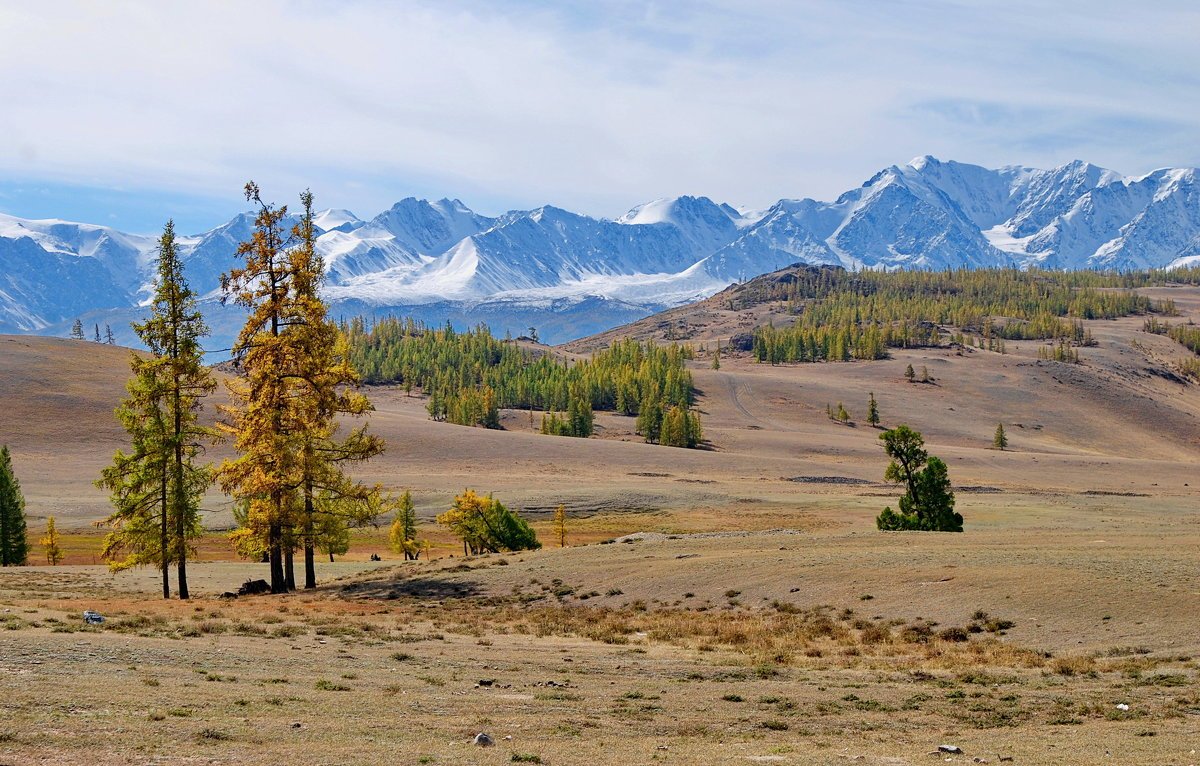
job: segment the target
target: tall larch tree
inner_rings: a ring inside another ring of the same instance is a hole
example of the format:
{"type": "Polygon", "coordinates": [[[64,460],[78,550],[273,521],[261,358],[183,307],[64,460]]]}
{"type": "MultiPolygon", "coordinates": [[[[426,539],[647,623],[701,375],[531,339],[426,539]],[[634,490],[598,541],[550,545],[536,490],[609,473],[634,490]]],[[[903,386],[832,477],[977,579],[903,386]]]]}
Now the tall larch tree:
{"type": "Polygon", "coordinates": [[[26,535],[25,502],[18,480],[13,470],[11,455],[7,445],[0,448],[0,566],[20,566],[26,563],[28,551],[28,544],[26,535]]]}
{"type": "Polygon", "coordinates": [[[169,597],[168,565],[174,562],[177,572],[177,591],[180,599],[188,599],[187,562],[191,541],[201,534],[200,499],[213,480],[211,468],[200,461],[205,446],[215,434],[198,422],[203,400],[216,386],[210,371],[204,365],[201,341],[209,332],[185,277],[176,244],[173,222],[168,221],[160,238],[157,261],[157,278],[149,319],[132,327],[151,353],[150,359],[131,355],[132,379],[127,386],[129,396],[116,413],[132,437],[133,451],[128,456],[119,451],[97,484],[111,490],[116,511],[108,520],[115,528],[106,541],[105,552],[111,557],[126,554],[123,564],[159,563],[163,569],[164,597],[169,597]],[[151,543],[149,532],[155,510],[158,518],[158,545],[151,543]]]}
{"type": "Polygon", "coordinates": [[[339,328],[327,317],[327,308],[318,291],[324,277],[324,263],[315,246],[316,234],[312,192],[301,193],[303,213],[291,232],[296,246],[289,251],[293,298],[296,308],[296,322],[288,331],[296,335],[295,399],[301,411],[296,434],[302,458],[302,505],[299,533],[304,547],[306,589],[316,588],[315,555],[319,530],[347,529],[372,519],[379,514],[380,490],[350,479],[342,469],[345,463],[364,461],[384,451],[383,439],[368,433],[365,424],[354,429],[342,439],[337,438],[339,416],[362,416],[373,409],[367,397],[358,391],[359,376],[348,360],[348,346],[339,328]]]}
{"type": "Polygon", "coordinates": [[[245,198],[259,206],[252,238],[240,244],[237,253],[245,262],[220,278],[224,299],[249,310],[248,318],[232,348],[232,356],[242,375],[227,381],[232,403],[224,408],[221,429],[231,437],[238,456],[222,463],[217,476],[225,492],[245,504],[245,525],[235,532],[234,542],[243,550],[251,546],[243,537],[258,538],[269,559],[271,593],[287,592],[284,563],[285,533],[291,531],[296,514],[295,489],[300,486],[301,458],[294,447],[302,410],[296,401],[294,379],[299,354],[295,334],[286,331],[301,322],[292,294],[293,280],[285,230],[287,209],[263,202],[258,185],[250,181],[245,187],[245,198]]]}
{"type": "Polygon", "coordinates": [[[325,267],[315,248],[316,231],[311,192],[301,195],[305,213],[285,236],[286,206],[278,208],[264,202],[254,182],[246,185],[246,197],[259,206],[253,237],[238,248],[246,263],[221,278],[225,297],[251,311],[232,351],[244,377],[231,383],[232,404],[222,427],[232,436],[240,456],[223,464],[219,475],[226,491],[246,503],[246,524],[235,533],[240,549],[261,548],[269,554],[272,593],[295,589],[293,550],[302,546],[305,557],[305,587],[315,587],[315,554],[320,540],[342,535],[338,530],[361,523],[380,513],[379,490],[349,479],[342,468],[345,463],[364,460],[381,452],[384,443],[361,426],[337,439],[338,417],[363,415],[371,410],[368,399],[356,390],[358,380],[339,329],[327,318],[327,309],[318,292],[325,267]],[[260,538],[250,546],[246,538],[260,538]]]}

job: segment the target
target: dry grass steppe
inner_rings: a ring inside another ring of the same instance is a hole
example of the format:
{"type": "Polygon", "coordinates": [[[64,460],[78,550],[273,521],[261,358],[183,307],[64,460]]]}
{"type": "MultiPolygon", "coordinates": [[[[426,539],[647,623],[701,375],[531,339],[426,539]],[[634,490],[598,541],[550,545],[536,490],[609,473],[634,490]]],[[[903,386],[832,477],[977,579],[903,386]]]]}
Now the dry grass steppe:
{"type": "MultiPolygon", "coordinates": [[[[526,412],[505,412],[503,432],[429,422],[420,398],[386,386],[372,390],[371,424],[391,446],[361,474],[396,489],[411,488],[439,557],[405,564],[385,549],[385,530],[362,530],[346,560],[321,566],[322,587],[312,593],[222,601],[215,597],[264,567],[236,561],[218,533],[206,538],[191,572],[195,603],[156,601],[154,572],[110,573],[91,564],[108,501],[90,483],[124,438],[111,413],[123,391],[128,350],[54,339],[0,336],[0,441],[9,445],[29,504],[31,537],[52,513],[68,528],[69,566],[0,571],[0,763],[188,763],[286,759],[295,763],[575,763],[973,763],[1196,763],[1200,734],[1200,526],[1200,388],[1166,375],[1185,350],[1131,318],[1086,323],[1100,345],[1082,350],[1083,365],[1038,361],[1035,342],[1009,343],[1007,354],[955,349],[900,350],[883,362],[768,366],[730,355],[713,371],[703,350],[693,364],[708,450],[681,450],[639,443],[630,418],[598,413],[598,438],[580,440],[535,434],[526,412]],[[872,391],[885,425],[909,423],[948,464],[966,526],[963,535],[876,532],[872,517],[899,494],[881,481],[885,462],[876,431],[862,421],[872,391]],[[571,513],[569,548],[464,559],[431,521],[464,486],[487,491],[531,515],[547,541],[549,512],[561,501],[571,513]],[[858,422],[850,427],[829,421],[824,408],[842,401],[858,422]],[[110,616],[105,626],[84,628],[78,614],[91,607],[110,616]],[[907,383],[901,373],[909,363],[933,375],[931,384],[907,383]],[[480,729],[497,736],[498,746],[484,751],[469,744],[480,729]],[[1009,432],[1010,450],[989,449],[998,422],[1009,432]],[[963,747],[963,755],[928,755],[943,742],[963,747]]],[[[684,323],[702,350],[747,320],[714,304],[684,323]]],[[[1200,320],[1200,289],[1155,287],[1146,293],[1175,300],[1185,320],[1200,320]]],[[[215,530],[231,523],[226,499],[214,492],[206,501],[206,523],[215,530]]],[[[665,328],[649,323],[632,329],[649,337],[665,328]]]]}

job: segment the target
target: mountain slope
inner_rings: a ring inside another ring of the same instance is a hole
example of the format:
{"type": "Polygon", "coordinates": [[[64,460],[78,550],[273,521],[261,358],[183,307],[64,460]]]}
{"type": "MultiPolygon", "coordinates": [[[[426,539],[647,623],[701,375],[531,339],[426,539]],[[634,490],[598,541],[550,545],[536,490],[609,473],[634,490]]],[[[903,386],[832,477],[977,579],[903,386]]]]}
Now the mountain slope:
{"type": "MultiPolygon", "coordinates": [[[[338,312],[411,313],[418,305],[432,321],[504,316],[503,330],[523,331],[532,324],[556,328],[547,340],[565,340],[715,293],[727,285],[798,262],[858,268],[934,269],[1010,265],[1062,268],[1144,269],[1200,262],[1200,200],[1195,169],[1167,169],[1132,178],[1078,160],[1046,171],[1016,166],[992,169],[924,156],[902,166],[890,166],[833,201],[783,200],[758,213],[744,213],[704,197],[683,196],[645,203],[614,220],[597,219],[548,205],[489,218],[456,200],[426,201],[408,197],[366,222],[345,209],[320,212],[318,246],[328,266],[326,295],[338,312]]],[[[62,333],[74,318],[125,323],[147,296],[155,237],[126,234],[101,226],[0,216],[0,331],[62,333]]],[[[188,277],[215,315],[219,275],[234,265],[237,245],[252,233],[253,215],[246,212],[207,233],[179,238],[188,277]]],[[[214,345],[229,345],[224,334],[214,345]]],[[[223,316],[220,326],[237,324],[223,316]]]]}

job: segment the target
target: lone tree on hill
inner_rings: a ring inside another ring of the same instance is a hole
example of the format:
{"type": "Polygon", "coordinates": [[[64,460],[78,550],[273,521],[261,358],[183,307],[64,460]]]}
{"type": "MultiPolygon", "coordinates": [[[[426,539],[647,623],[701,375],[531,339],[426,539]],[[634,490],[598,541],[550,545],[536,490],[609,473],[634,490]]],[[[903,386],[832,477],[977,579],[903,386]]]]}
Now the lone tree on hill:
{"type": "Polygon", "coordinates": [[[997,425],[993,440],[993,448],[1003,451],[1007,448],[1008,442],[1002,422],[997,425]]]}
{"type": "Polygon", "coordinates": [[[28,546],[26,535],[25,502],[19,483],[13,471],[11,457],[8,447],[4,446],[0,448],[0,566],[21,566],[27,562],[28,546]]]}
{"type": "Polygon", "coordinates": [[[951,490],[946,464],[939,458],[928,455],[920,433],[904,425],[880,433],[887,455],[892,459],[885,472],[885,480],[905,485],[905,492],[899,501],[899,514],[887,507],[876,519],[878,529],[886,531],[906,530],[962,532],[962,515],[954,511],[954,496],[951,490]]]}
{"type": "Polygon", "coordinates": [[[877,427],[880,422],[877,403],[872,391],[869,395],[867,417],[867,421],[870,426],[877,427]]]}
{"type": "Polygon", "coordinates": [[[908,364],[905,371],[904,376],[909,383],[915,382],[915,372],[911,364],[908,364]]]}
{"type": "Polygon", "coordinates": [[[81,320],[77,318],[73,324],[70,333],[70,338],[77,340],[84,340],[84,333],[81,320]]]}
{"type": "Polygon", "coordinates": [[[45,535],[39,541],[40,545],[44,548],[48,564],[53,566],[59,564],[63,559],[63,555],[59,544],[60,536],[57,530],[56,525],[55,517],[51,516],[47,518],[47,530],[45,535]]]}
{"type": "Polygon", "coordinates": [[[132,377],[126,384],[128,395],[115,413],[132,439],[131,452],[116,451],[111,465],[103,470],[95,485],[109,490],[115,511],[105,522],[114,529],[105,538],[103,553],[113,571],[150,563],[162,568],[163,598],[170,598],[169,565],[176,564],[178,596],[189,599],[186,563],[192,540],[201,534],[199,501],[212,482],[211,467],[197,461],[215,433],[198,423],[203,399],[215,389],[215,381],[203,362],[201,340],[209,332],[186,279],[177,249],[173,221],[168,221],[160,238],[157,262],[158,275],[149,318],[133,328],[152,356],[130,355],[132,377]]]}

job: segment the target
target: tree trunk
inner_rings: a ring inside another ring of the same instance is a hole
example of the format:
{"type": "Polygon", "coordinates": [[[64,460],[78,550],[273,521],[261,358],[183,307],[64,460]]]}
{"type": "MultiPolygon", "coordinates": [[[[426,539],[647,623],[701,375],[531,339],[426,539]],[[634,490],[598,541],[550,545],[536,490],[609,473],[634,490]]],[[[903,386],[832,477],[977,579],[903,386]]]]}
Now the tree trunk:
{"type": "Polygon", "coordinates": [[[306,477],[305,486],[304,548],[305,576],[305,589],[314,589],[316,585],[315,564],[314,515],[313,489],[311,477],[306,477]]]}
{"type": "Polygon", "coordinates": [[[161,550],[162,579],[163,595],[164,599],[170,599],[169,572],[170,559],[169,554],[169,539],[167,493],[167,477],[164,469],[162,473],[160,490],[161,514],[161,538],[160,542],[161,550]]]}
{"type": "Polygon", "coordinates": [[[278,594],[286,592],[282,552],[282,529],[280,524],[276,522],[271,524],[268,531],[268,538],[271,586],[271,593],[278,594]]]}
{"type": "Polygon", "coordinates": [[[177,589],[180,600],[189,600],[186,567],[186,555],[187,507],[189,503],[185,497],[183,449],[182,442],[182,421],[181,404],[177,387],[175,399],[175,463],[174,467],[176,488],[175,495],[175,526],[177,566],[177,589]]]}
{"type": "Polygon", "coordinates": [[[284,548],[284,565],[285,583],[287,591],[291,592],[296,590],[294,562],[294,553],[292,545],[290,544],[284,548]]]}
{"type": "Polygon", "coordinates": [[[316,586],[315,563],[315,548],[311,541],[306,542],[304,550],[305,564],[305,589],[314,589],[316,586]]]}
{"type": "Polygon", "coordinates": [[[334,563],[334,554],[331,552],[329,555],[329,557],[330,563],[334,563]]]}

